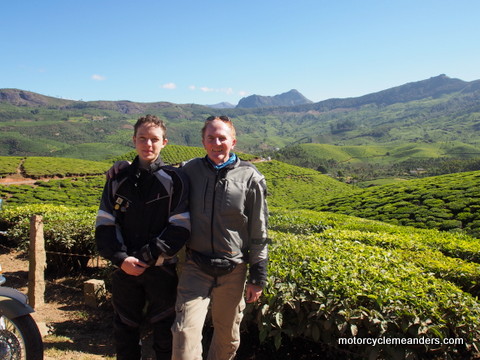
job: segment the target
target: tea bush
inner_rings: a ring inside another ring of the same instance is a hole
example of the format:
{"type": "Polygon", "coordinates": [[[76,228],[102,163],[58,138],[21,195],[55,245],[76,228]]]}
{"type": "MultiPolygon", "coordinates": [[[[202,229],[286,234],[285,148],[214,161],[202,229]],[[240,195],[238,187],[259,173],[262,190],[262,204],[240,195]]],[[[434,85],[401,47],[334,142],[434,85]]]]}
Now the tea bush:
{"type": "Polygon", "coordinates": [[[5,204],[11,206],[33,204],[52,204],[74,206],[98,206],[105,182],[105,175],[89,176],[81,178],[77,177],[46,181],[37,180],[33,186],[27,185],[0,185],[0,197],[5,199],[5,204]]]}
{"type": "MultiPolygon", "coordinates": [[[[425,183],[420,184],[425,192],[419,192],[405,184],[398,188],[369,189],[369,197],[359,190],[333,180],[312,170],[305,172],[300,168],[273,161],[256,163],[267,179],[270,211],[269,226],[273,242],[270,248],[269,282],[259,303],[250,306],[245,319],[255,319],[262,340],[271,340],[278,347],[285,337],[304,337],[374,359],[433,359],[437,353],[442,358],[471,358],[479,354],[478,343],[480,336],[480,239],[465,234],[465,230],[480,228],[478,217],[478,172],[438,180],[436,189],[425,183]],[[339,338],[352,339],[403,339],[407,342],[429,339],[441,342],[432,344],[389,346],[338,345],[339,338]],[[335,211],[355,214],[357,209],[362,208],[362,216],[383,219],[388,223],[329,212],[320,212],[299,209],[329,202],[328,198],[339,193],[345,194],[335,211]],[[413,217],[427,226],[433,224],[450,232],[399,225],[413,217]],[[463,341],[463,345],[442,344],[448,338],[463,341]],[[454,228],[462,221],[462,230],[454,228]]],[[[7,199],[0,215],[0,229],[8,231],[5,240],[14,246],[27,246],[31,215],[43,215],[48,265],[49,269],[82,270],[90,256],[96,256],[94,237],[94,222],[105,178],[101,175],[37,182],[34,187],[23,185],[0,186],[0,196],[7,199]]]]}
{"type": "Polygon", "coordinates": [[[267,183],[269,205],[278,207],[289,208],[297,208],[310,209],[326,202],[327,199],[334,195],[349,194],[356,192],[357,190],[350,186],[333,179],[314,170],[302,168],[297,166],[287,164],[277,161],[264,161],[255,164],[259,171],[265,176],[267,183]]]}
{"type": "Polygon", "coordinates": [[[104,174],[110,165],[109,163],[85,160],[47,157],[27,157],[23,165],[26,176],[34,178],[60,176],[58,177],[74,176],[97,175],[104,174]]]}
{"type": "MultiPolygon", "coordinates": [[[[452,358],[465,358],[478,352],[477,345],[480,338],[480,303],[472,294],[478,294],[479,264],[470,260],[477,258],[479,239],[437,231],[410,228],[330,213],[272,208],[270,219],[270,234],[273,241],[270,250],[269,282],[259,303],[248,307],[247,319],[255,319],[262,340],[270,340],[279,347],[284,337],[304,337],[367,357],[391,359],[400,358],[420,359],[431,358],[437,352],[452,358]],[[339,338],[356,339],[400,338],[413,344],[414,338],[441,342],[433,344],[394,346],[383,344],[373,347],[357,345],[339,346],[339,338]],[[464,260],[454,257],[443,251],[447,242],[455,243],[455,253],[463,254],[464,260]],[[446,337],[463,341],[463,345],[441,344],[446,337]]],[[[97,207],[71,207],[55,205],[8,206],[0,214],[0,227],[8,229],[8,241],[23,246],[27,246],[30,217],[35,214],[43,216],[49,268],[56,270],[82,269],[88,256],[95,256],[94,225],[97,207]]]]}
{"type": "Polygon", "coordinates": [[[5,157],[1,156],[0,159],[0,177],[5,176],[3,175],[15,174],[20,163],[22,158],[20,157],[5,157]]]}
{"type": "MultiPolygon", "coordinates": [[[[204,157],[206,154],[205,150],[201,147],[192,147],[172,144],[168,144],[161,152],[161,157],[163,161],[167,164],[172,165],[176,165],[180,164],[185,161],[198,157],[204,157]]],[[[123,160],[132,161],[137,154],[135,150],[133,150],[121,156],[116,157],[112,159],[112,162],[123,160]]],[[[256,156],[239,152],[235,153],[242,159],[248,161],[252,160],[256,158],[256,156]]]]}
{"type": "Polygon", "coordinates": [[[412,180],[394,184],[372,187],[349,195],[339,194],[318,205],[310,208],[319,211],[328,211],[366,218],[375,219],[394,224],[409,226],[414,226],[418,228],[432,228],[449,231],[463,231],[480,239],[480,177],[480,171],[473,171],[412,180]]]}
{"type": "Polygon", "coordinates": [[[30,220],[33,215],[39,215],[43,216],[45,247],[47,253],[47,269],[59,272],[85,269],[87,263],[90,258],[96,255],[94,232],[95,219],[98,207],[70,207],[58,205],[42,205],[8,206],[0,214],[0,228],[8,229],[6,239],[11,246],[27,249],[30,235],[30,220]]]}
{"type": "MultiPolygon", "coordinates": [[[[397,247],[392,244],[393,238],[385,242],[357,240],[362,234],[361,229],[364,225],[367,240],[372,228],[381,229],[382,223],[329,214],[297,211],[293,214],[284,210],[273,209],[271,217],[271,238],[269,282],[261,302],[250,309],[256,317],[262,339],[271,338],[279,347],[283,337],[307,337],[317,342],[322,342],[339,348],[339,338],[394,338],[405,339],[406,345],[400,346],[378,345],[374,347],[370,346],[352,345],[348,349],[367,358],[404,359],[417,359],[432,358],[438,352],[451,358],[464,358],[478,352],[478,341],[480,337],[480,305],[477,298],[459,288],[471,289],[478,284],[479,264],[447,257],[433,247],[428,241],[420,242],[418,249],[414,245],[415,241],[407,243],[408,234],[415,235],[417,240],[423,238],[414,228],[407,229],[397,247]],[[463,345],[442,344],[445,338],[452,338],[462,341],[463,345]],[[347,228],[357,222],[357,231],[352,231],[347,228]],[[416,340],[424,345],[411,346],[416,340]],[[288,232],[291,226],[296,234],[288,232]]],[[[385,223],[385,228],[392,230],[393,226],[385,223]]],[[[396,228],[399,235],[401,226],[396,228]]]]}

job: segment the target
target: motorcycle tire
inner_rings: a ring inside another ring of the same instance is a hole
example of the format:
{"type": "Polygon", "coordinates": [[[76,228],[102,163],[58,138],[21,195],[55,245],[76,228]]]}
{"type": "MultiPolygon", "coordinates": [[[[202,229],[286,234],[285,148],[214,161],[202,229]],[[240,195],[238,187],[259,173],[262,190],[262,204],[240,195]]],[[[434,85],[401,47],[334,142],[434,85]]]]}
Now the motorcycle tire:
{"type": "Polygon", "coordinates": [[[0,358],[8,360],[43,360],[44,356],[42,337],[34,320],[29,314],[12,319],[2,316],[0,318],[0,358]]]}

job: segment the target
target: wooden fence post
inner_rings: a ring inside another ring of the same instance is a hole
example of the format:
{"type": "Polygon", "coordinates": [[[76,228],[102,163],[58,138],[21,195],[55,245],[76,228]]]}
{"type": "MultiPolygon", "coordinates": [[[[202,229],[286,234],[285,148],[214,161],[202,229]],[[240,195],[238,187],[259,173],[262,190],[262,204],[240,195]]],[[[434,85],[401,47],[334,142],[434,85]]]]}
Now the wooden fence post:
{"type": "Polygon", "coordinates": [[[28,297],[30,306],[37,308],[44,305],[45,281],[44,273],[46,266],[46,256],[43,229],[43,216],[35,215],[30,218],[30,237],[29,256],[28,297]]]}

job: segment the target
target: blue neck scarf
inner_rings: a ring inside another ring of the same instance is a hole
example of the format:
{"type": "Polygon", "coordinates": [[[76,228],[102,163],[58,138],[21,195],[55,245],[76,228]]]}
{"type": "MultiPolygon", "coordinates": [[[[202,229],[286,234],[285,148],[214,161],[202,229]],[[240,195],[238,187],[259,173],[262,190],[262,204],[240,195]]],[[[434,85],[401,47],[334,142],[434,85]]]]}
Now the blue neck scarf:
{"type": "Polygon", "coordinates": [[[225,162],[221,164],[217,165],[210,160],[211,159],[207,157],[208,161],[211,163],[215,170],[219,170],[222,169],[227,166],[234,163],[237,159],[237,157],[235,153],[230,153],[230,155],[229,159],[225,162]]]}

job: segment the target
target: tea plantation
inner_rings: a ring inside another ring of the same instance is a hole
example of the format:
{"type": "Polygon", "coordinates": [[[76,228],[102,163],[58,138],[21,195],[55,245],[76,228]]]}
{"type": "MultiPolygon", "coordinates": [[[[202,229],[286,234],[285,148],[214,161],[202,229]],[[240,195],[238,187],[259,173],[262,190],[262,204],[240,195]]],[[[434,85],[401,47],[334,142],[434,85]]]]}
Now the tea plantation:
{"type": "Polygon", "coordinates": [[[343,195],[336,196],[323,204],[312,208],[319,211],[330,211],[365,218],[375,219],[395,224],[413,226],[423,228],[431,228],[449,231],[463,231],[480,238],[480,171],[467,172],[451,174],[406,181],[390,185],[386,185],[368,188],[347,196],[343,195]]]}
{"type": "MultiPolygon", "coordinates": [[[[401,222],[405,217],[396,218],[396,224],[365,219],[369,214],[365,212],[357,217],[349,216],[369,204],[370,212],[393,203],[392,196],[404,196],[405,208],[414,209],[423,204],[436,203],[436,209],[455,214],[457,222],[468,216],[459,214],[475,213],[478,196],[478,172],[459,174],[453,177],[441,177],[402,183],[396,192],[394,186],[362,190],[356,189],[313,171],[274,161],[260,161],[255,164],[266,177],[269,194],[270,217],[269,224],[271,238],[269,280],[260,302],[247,308],[246,321],[256,324],[261,339],[270,342],[279,349],[287,338],[306,338],[319,343],[348,359],[468,359],[479,355],[480,325],[480,240],[461,231],[454,232],[437,229],[420,229],[401,222]],[[390,200],[381,200],[389,194],[390,200]],[[459,203],[455,211],[454,201],[459,203]],[[326,212],[305,209],[321,209],[326,212]]],[[[0,185],[0,196],[6,201],[0,216],[0,230],[8,229],[8,236],[1,240],[13,246],[25,246],[30,215],[43,214],[47,250],[95,256],[93,229],[98,204],[104,181],[104,175],[76,177],[38,182],[33,186],[0,185]]],[[[48,266],[83,266],[74,261],[69,262],[50,256],[48,266]]],[[[12,168],[11,161],[0,161],[0,167],[12,168]]],[[[101,163],[105,170],[112,163],[101,163]]]]}

